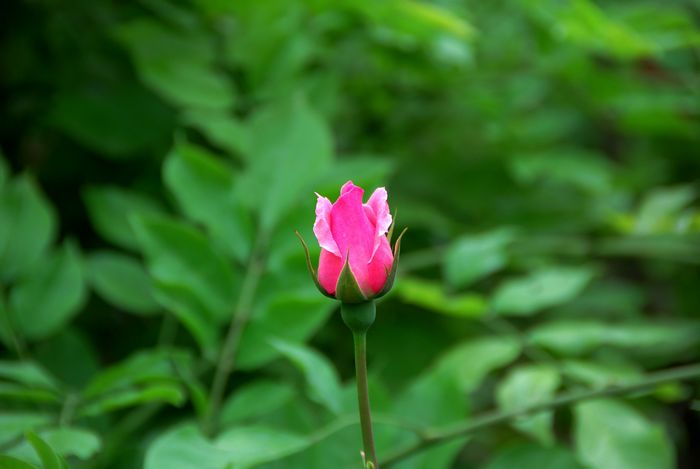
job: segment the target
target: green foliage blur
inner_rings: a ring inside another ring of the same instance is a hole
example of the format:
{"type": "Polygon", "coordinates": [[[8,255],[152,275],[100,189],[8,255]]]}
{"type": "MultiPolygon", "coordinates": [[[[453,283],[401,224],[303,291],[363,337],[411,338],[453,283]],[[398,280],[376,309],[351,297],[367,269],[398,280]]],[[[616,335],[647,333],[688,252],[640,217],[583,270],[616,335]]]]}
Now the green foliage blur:
{"type": "MultiPolygon", "coordinates": [[[[348,178],[369,191],[386,185],[399,228],[407,227],[396,286],[378,306],[378,319],[369,334],[370,387],[380,462],[432,433],[491,411],[510,411],[551,400],[557,394],[634,383],[648,373],[700,361],[700,1],[503,0],[482,2],[462,0],[179,0],[96,1],[21,0],[2,3],[0,34],[0,309],[0,468],[361,468],[351,336],[340,319],[336,303],[320,295],[309,278],[295,228],[319,254],[313,235],[315,191],[333,199],[348,178]],[[212,401],[211,387],[230,323],[238,336],[221,406],[212,401]]],[[[585,402],[524,417],[447,440],[382,467],[404,469],[478,468],[651,469],[700,467],[700,388],[697,381],[668,383],[636,393],[585,402]]]]}

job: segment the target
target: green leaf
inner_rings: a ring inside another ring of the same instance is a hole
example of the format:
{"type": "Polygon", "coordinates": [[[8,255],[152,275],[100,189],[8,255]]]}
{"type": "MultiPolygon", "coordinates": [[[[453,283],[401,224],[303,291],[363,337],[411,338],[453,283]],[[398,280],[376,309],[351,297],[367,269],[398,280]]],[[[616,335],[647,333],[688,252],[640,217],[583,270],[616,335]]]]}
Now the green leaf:
{"type": "Polygon", "coordinates": [[[143,194],[134,191],[112,186],[91,186],[84,189],[83,194],[83,199],[88,211],[93,226],[104,239],[124,248],[131,249],[138,248],[138,242],[129,221],[130,217],[139,214],[157,214],[162,212],[161,206],[156,202],[143,194]]]}
{"type": "Polygon", "coordinates": [[[234,97],[232,85],[225,75],[214,66],[214,44],[211,37],[202,31],[171,28],[151,19],[139,18],[118,27],[115,32],[118,39],[128,50],[142,81],[169,102],[178,106],[211,109],[226,109],[231,107],[234,101],[234,97]]]}
{"type": "Polygon", "coordinates": [[[514,468],[523,469],[583,469],[572,453],[566,448],[554,446],[544,447],[533,444],[520,444],[500,449],[483,469],[510,469],[514,468]]]}
{"type": "MultiPolygon", "coordinates": [[[[509,411],[524,408],[550,400],[555,394],[560,384],[560,376],[556,369],[547,365],[525,365],[511,371],[500,384],[497,390],[497,401],[500,408],[505,411],[509,411]]],[[[524,432],[531,435],[541,443],[545,445],[551,445],[555,441],[552,427],[553,417],[551,412],[542,412],[517,419],[512,423],[515,427],[524,432]]]]}
{"type": "Polygon", "coordinates": [[[4,445],[21,436],[27,431],[49,424],[52,420],[52,416],[48,414],[44,414],[31,412],[26,412],[4,411],[0,416],[0,445],[4,445]]]}
{"type": "Polygon", "coordinates": [[[106,369],[97,374],[84,392],[84,397],[90,398],[114,392],[123,389],[131,389],[137,386],[152,383],[179,382],[179,369],[186,370],[192,367],[191,357],[188,352],[177,350],[145,350],[134,354],[121,362],[106,369]]]}
{"type": "Polygon", "coordinates": [[[35,358],[62,383],[70,389],[83,389],[88,382],[97,372],[99,368],[99,359],[95,348],[90,340],[84,335],[82,331],[74,327],[64,329],[57,334],[39,344],[34,350],[35,358]]]}
{"type": "Polygon", "coordinates": [[[612,386],[629,384],[637,382],[642,377],[642,372],[639,367],[630,363],[620,362],[610,362],[575,360],[567,360],[561,363],[561,370],[563,374],[572,379],[595,388],[602,388],[612,386]]]}
{"type": "Polygon", "coordinates": [[[131,81],[125,81],[114,86],[106,84],[106,80],[102,80],[90,87],[83,87],[78,91],[60,92],[55,99],[49,117],[52,123],[81,144],[94,151],[96,155],[117,159],[141,157],[140,151],[146,150],[151,146],[167,141],[171,134],[174,120],[169,110],[151,93],[131,81]]]}
{"type": "Polygon", "coordinates": [[[81,408],[79,415],[89,417],[96,416],[125,408],[139,406],[151,403],[166,403],[178,407],[182,406],[186,400],[186,393],[182,386],[178,383],[147,383],[136,389],[126,388],[117,390],[105,395],[92,399],[81,408]]]}
{"type": "Polygon", "coordinates": [[[157,301],[165,308],[171,310],[193,335],[203,350],[210,354],[215,350],[217,339],[217,324],[228,321],[232,313],[239,283],[237,276],[227,262],[215,249],[204,235],[188,225],[170,218],[150,216],[133,218],[134,227],[146,257],[149,272],[155,280],[155,293],[157,301]]]}
{"type": "Polygon", "coordinates": [[[578,188],[593,195],[607,193],[612,187],[613,170],[605,156],[597,153],[583,151],[577,148],[557,148],[549,151],[520,154],[513,158],[510,165],[515,177],[524,183],[535,184],[544,180],[578,188]]]}
{"type": "Polygon", "coordinates": [[[211,143],[224,150],[229,154],[234,155],[240,155],[249,152],[248,132],[246,127],[239,120],[229,113],[220,110],[200,109],[188,109],[182,114],[182,119],[184,123],[201,132],[211,143]]]}
{"type": "Polygon", "coordinates": [[[153,402],[162,402],[177,406],[183,405],[186,398],[186,392],[181,377],[191,372],[192,364],[190,355],[183,351],[169,350],[142,351],[96,375],[83,393],[84,403],[80,410],[81,415],[91,416],[109,412],[122,408],[153,402]]]}
{"type": "Polygon", "coordinates": [[[696,196],[695,192],[692,187],[686,186],[669,188],[659,188],[649,193],[642,202],[634,219],[634,224],[631,231],[636,234],[649,234],[669,232],[677,225],[680,213],[696,196]]]}
{"type": "Polygon", "coordinates": [[[22,384],[28,387],[35,387],[53,390],[58,390],[58,384],[55,379],[48,372],[38,365],[32,362],[25,361],[21,362],[5,361],[0,361],[0,379],[12,381],[22,384]]]}
{"type": "Polygon", "coordinates": [[[205,439],[195,425],[183,424],[170,429],[154,440],[147,451],[144,465],[145,469],[187,469],[195,467],[202,469],[223,469],[231,467],[252,467],[259,464],[276,460],[302,450],[311,443],[308,439],[283,431],[271,428],[256,426],[241,426],[225,432],[213,442],[205,439]]]}
{"type": "Polygon", "coordinates": [[[628,350],[658,360],[670,358],[677,359],[679,355],[696,347],[700,342],[700,324],[696,321],[687,321],[659,323],[620,322],[610,323],[584,319],[576,320],[571,319],[549,322],[535,328],[529,334],[529,342],[567,356],[581,356],[606,346],[628,350]]]}
{"type": "Polygon", "coordinates": [[[576,420],[575,431],[575,441],[578,458],[588,466],[603,469],[633,468],[638,469],[662,469],[675,467],[673,445],[665,429],[660,425],[653,422],[627,404],[611,399],[586,402],[576,405],[574,411],[576,420]]]}
{"type": "Polygon", "coordinates": [[[508,258],[506,248],[514,238],[514,232],[505,228],[476,235],[463,236],[452,242],[443,257],[443,267],[446,279],[453,286],[465,286],[483,277],[498,271],[506,265],[508,258]]]}
{"type": "Polygon", "coordinates": [[[39,262],[55,235],[56,227],[55,216],[51,207],[30,176],[22,175],[0,189],[0,281],[12,280],[27,272],[39,262]]]}
{"type": "Polygon", "coordinates": [[[10,456],[0,454],[0,469],[37,469],[37,467],[21,460],[10,456]]]}
{"type": "Polygon", "coordinates": [[[43,465],[44,469],[57,464],[59,468],[64,469],[69,467],[63,457],[73,457],[83,460],[87,460],[96,454],[101,446],[100,438],[92,431],[76,427],[65,426],[56,428],[43,429],[35,433],[27,432],[27,440],[12,448],[9,452],[14,456],[30,462],[43,465]]]}
{"type": "MultiPolygon", "coordinates": [[[[242,338],[238,356],[238,366],[243,369],[253,369],[268,363],[279,355],[279,350],[269,346],[269,340],[275,338],[291,342],[303,342],[322,326],[336,306],[333,302],[322,296],[315,288],[304,272],[299,270],[305,286],[291,291],[280,291],[273,295],[270,300],[258,304],[242,338]]],[[[267,277],[264,281],[269,281],[271,286],[275,284],[273,278],[267,277]]]]}
{"type": "Polygon", "coordinates": [[[184,214],[189,218],[204,225],[222,250],[243,263],[247,260],[252,245],[252,224],[248,214],[242,208],[234,193],[236,175],[230,166],[204,149],[185,142],[179,142],[171,151],[164,164],[163,171],[164,179],[168,188],[174,195],[184,214]]]}
{"type": "Polygon", "coordinates": [[[261,225],[264,230],[270,231],[285,214],[288,210],[296,205],[301,195],[312,190],[314,182],[324,174],[333,156],[331,133],[321,116],[311,109],[305,100],[297,97],[293,99],[273,104],[253,116],[249,125],[250,133],[250,151],[247,157],[248,165],[237,194],[244,199],[250,209],[256,210],[259,215],[261,225]]]}
{"type": "Polygon", "coordinates": [[[154,297],[150,278],[139,261],[127,255],[114,251],[98,251],[91,254],[86,262],[89,280],[92,286],[99,295],[108,302],[118,308],[131,313],[142,315],[152,315],[160,311],[159,306],[154,297]]]}
{"type": "Polygon", "coordinates": [[[492,299],[493,307],[497,312],[508,315],[530,315],[540,310],[565,303],[579,295],[593,277],[594,273],[592,269],[585,267],[548,267],[534,272],[529,275],[507,281],[499,286],[492,299]]]}
{"type": "Polygon", "coordinates": [[[520,352],[520,343],[514,338],[506,336],[478,338],[469,340],[450,349],[416,379],[397,399],[394,413],[404,419],[423,425],[437,425],[449,423],[461,419],[468,409],[466,396],[479,387],[485,377],[491,372],[509,363],[517,357],[520,352]]]}
{"type": "Polygon", "coordinates": [[[41,263],[28,279],[18,285],[12,290],[10,298],[10,311],[13,323],[20,334],[28,339],[35,340],[44,338],[63,328],[79,312],[86,297],[86,289],[82,261],[77,247],[69,242],[41,263]]]}
{"type": "Polygon", "coordinates": [[[322,405],[335,414],[339,414],[342,408],[340,380],[336,370],[328,359],[314,350],[300,344],[295,344],[277,339],[271,340],[271,345],[292,362],[304,375],[308,388],[309,398],[322,405]]]}
{"type": "Polygon", "coordinates": [[[216,446],[224,450],[234,457],[229,459],[234,466],[250,467],[263,463],[277,460],[306,448],[310,443],[310,439],[288,432],[262,426],[238,426],[224,432],[216,441],[216,446]]]}
{"type": "Polygon", "coordinates": [[[53,449],[50,445],[43,440],[36,434],[32,432],[27,432],[26,437],[36,452],[40,459],[44,469],[62,469],[64,466],[62,459],[53,449]]]}
{"type": "Polygon", "coordinates": [[[396,286],[397,295],[406,303],[415,305],[433,311],[451,316],[475,318],[486,314],[488,306],[485,298],[480,295],[472,293],[453,295],[447,295],[441,284],[437,282],[403,276],[396,286]]]}
{"type": "Polygon", "coordinates": [[[220,416],[220,420],[224,426],[247,420],[254,419],[261,416],[273,413],[281,406],[290,401],[294,395],[294,390],[292,386],[286,383],[274,381],[262,380],[258,380],[236,389],[223,406],[220,416]]]}

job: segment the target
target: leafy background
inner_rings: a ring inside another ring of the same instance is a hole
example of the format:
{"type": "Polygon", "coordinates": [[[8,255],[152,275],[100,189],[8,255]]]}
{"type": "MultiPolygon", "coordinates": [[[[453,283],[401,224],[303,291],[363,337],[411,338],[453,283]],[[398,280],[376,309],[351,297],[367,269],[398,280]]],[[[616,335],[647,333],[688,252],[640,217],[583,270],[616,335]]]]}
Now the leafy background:
{"type": "MultiPolygon", "coordinates": [[[[350,336],[338,317],[337,305],[317,293],[309,279],[294,228],[312,241],[314,191],[333,197],[348,178],[369,189],[386,184],[400,226],[408,226],[398,283],[380,308],[369,338],[370,381],[380,460],[444,426],[466,422],[490,409],[507,411],[550,400],[559,393],[634,383],[651,371],[692,363],[700,358],[700,213],[697,196],[700,173],[700,2],[682,1],[505,0],[500,2],[391,0],[305,1],[141,0],[135,2],[31,0],[3,4],[0,50],[3,105],[0,109],[0,385],[0,461],[1,467],[157,468],[351,468],[361,466],[350,336]],[[212,403],[209,392],[224,337],[231,321],[238,336],[222,406],[212,403]]],[[[396,468],[687,468],[700,466],[698,384],[671,381],[641,393],[584,402],[552,412],[543,412],[445,441],[393,464],[396,468]]]]}

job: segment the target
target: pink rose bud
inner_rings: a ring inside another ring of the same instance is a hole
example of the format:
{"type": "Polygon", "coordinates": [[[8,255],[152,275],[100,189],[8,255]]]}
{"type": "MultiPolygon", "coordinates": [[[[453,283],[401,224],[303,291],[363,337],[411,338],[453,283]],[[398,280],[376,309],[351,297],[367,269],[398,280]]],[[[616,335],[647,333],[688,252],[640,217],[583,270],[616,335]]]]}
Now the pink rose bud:
{"type": "Polygon", "coordinates": [[[376,189],[367,202],[363,203],[364,190],[349,181],[342,186],[340,196],[334,204],[329,199],[317,194],[316,217],[313,230],[321,248],[317,277],[308,260],[310,269],[319,289],[325,294],[348,303],[358,303],[382,296],[392,287],[398,256],[399,240],[393,253],[386,235],[392,225],[392,218],[387,201],[387,192],[384,187],[376,189]]]}

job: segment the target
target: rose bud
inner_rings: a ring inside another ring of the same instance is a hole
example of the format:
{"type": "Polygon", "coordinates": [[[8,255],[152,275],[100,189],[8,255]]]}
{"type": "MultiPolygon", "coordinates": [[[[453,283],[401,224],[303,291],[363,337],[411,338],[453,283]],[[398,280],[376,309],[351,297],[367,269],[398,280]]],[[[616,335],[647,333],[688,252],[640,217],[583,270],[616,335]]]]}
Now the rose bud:
{"type": "Polygon", "coordinates": [[[397,241],[393,253],[389,241],[391,236],[392,220],[387,201],[387,192],[384,187],[376,189],[367,202],[363,203],[364,190],[349,181],[342,186],[340,196],[334,204],[327,198],[317,194],[316,217],[313,230],[321,248],[317,275],[313,268],[306,244],[302,241],[306,252],[308,267],[317,286],[322,293],[346,303],[361,303],[381,296],[387,293],[393,284],[399,255],[400,237],[397,241]]]}

